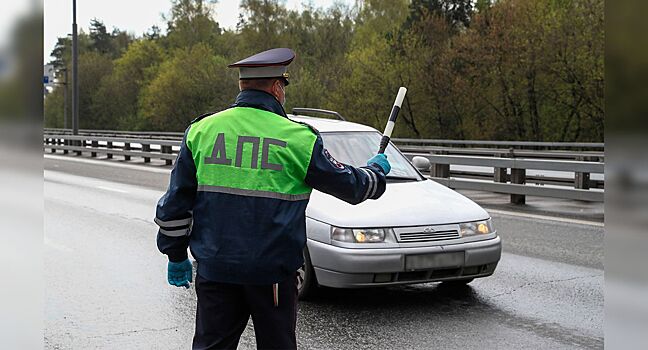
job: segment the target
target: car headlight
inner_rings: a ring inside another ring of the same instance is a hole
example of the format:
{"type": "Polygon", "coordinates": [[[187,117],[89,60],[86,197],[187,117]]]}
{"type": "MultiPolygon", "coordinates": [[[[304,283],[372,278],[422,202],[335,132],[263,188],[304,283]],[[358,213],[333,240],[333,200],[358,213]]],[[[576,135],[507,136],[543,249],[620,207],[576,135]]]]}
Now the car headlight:
{"type": "Polygon", "coordinates": [[[462,237],[481,235],[489,234],[494,232],[492,224],[491,219],[486,220],[464,223],[460,224],[460,232],[462,237]]]}
{"type": "Polygon", "coordinates": [[[384,242],[386,236],[386,232],[388,229],[381,228],[367,229],[347,229],[343,228],[331,227],[331,239],[336,241],[352,243],[377,243],[384,242]]]}

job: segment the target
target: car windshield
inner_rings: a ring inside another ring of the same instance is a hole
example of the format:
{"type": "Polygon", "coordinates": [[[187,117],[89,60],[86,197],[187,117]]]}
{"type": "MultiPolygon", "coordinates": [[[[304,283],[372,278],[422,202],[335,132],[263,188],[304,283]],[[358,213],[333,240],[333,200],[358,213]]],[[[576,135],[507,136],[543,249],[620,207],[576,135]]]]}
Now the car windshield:
{"type": "MultiPolygon", "coordinates": [[[[324,146],[334,158],[343,163],[358,167],[366,165],[367,160],[375,155],[379,146],[382,135],[376,132],[352,132],[326,133],[322,132],[321,136],[323,140],[324,146]]],[[[390,143],[385,152],[392,168],[388,176],[393,179],[414,180],[422,180],[417,172],[405,157],[390,143]]]]}

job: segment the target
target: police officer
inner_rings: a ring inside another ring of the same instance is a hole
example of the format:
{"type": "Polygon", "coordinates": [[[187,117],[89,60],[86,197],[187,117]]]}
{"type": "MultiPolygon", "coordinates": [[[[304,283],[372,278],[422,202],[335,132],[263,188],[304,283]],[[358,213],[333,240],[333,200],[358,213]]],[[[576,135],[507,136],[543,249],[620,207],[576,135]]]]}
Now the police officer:
{"type": "Polygon", "coordinates": [[[157,204],[155,221],[159,226],[157,244],[160,251],[168,256],[168,281],[171,285],[188,287],[192,279],[192,266],[187,253],[188,246],[197,262],[196,286],[197,302],[194,349],[235,349],[250,317],[254,323],[257,347],[261,349],[296,349],[297,271],[303,264],[303,252],[306,242],[305,211],[313,188],[353,204],[380,197],[386,188],[385,176],[391,169],[385,155],[378,155],[368,160],[367,166],[358,168],[338,162],[327,152],[317,131],[307,125],[289,120],[283,108],[288,80],[287,67],[295,57],[294,51],[286,48],[277,48],[262,52],[230,65],[239,69],[240,93],[231,107],[218,113],[203,115],[194,120],[186,130],[167,190],[157,204]]]}

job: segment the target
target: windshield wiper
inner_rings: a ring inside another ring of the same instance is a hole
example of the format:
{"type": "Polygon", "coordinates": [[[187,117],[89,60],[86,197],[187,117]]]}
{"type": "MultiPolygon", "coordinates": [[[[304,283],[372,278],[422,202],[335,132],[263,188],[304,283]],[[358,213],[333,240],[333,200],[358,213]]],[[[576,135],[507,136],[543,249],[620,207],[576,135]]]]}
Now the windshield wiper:
{"type": "Polygon", "coordinates": [[[418,181],[419,179],[414,177],[400,176],[391,175],[387,175],[386,178],[387,179],[401,180],[418,181]]]}

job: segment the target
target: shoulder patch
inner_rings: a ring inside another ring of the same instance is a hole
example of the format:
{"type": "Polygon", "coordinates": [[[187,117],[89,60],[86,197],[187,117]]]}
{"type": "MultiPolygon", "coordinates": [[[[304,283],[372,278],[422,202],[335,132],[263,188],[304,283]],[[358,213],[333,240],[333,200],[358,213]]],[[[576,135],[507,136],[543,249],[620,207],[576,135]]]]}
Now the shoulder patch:
{"type": "Polygon", "coordinates": [[[333,157],[328,151],[327,149],[324,149],[323,152],[328,161],[335,167],[339,169],[344,169],[345,167],[345,166],[334,158],[333,157]]]}
{"type": "Polygon", "coordinates": [[[192,120],[190,124],[196,123],[197,122],[208,116],[215,114],[215,112],[208,112],[206,113],[205,113],[192,120]]]}

